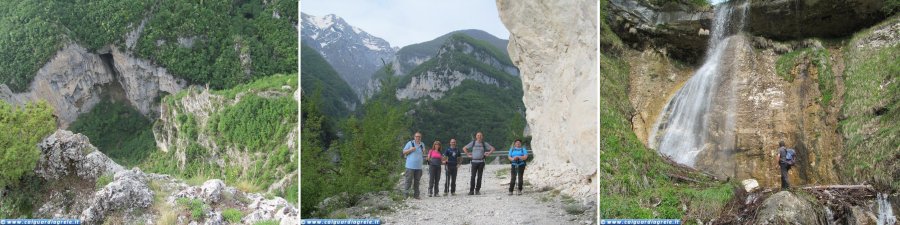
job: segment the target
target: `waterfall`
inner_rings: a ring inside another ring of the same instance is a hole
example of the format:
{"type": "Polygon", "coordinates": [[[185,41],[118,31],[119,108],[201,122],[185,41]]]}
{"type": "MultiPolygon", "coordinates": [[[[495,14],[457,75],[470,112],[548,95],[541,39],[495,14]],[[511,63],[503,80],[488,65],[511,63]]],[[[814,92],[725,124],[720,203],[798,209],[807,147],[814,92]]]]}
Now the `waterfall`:
{"type": "MultiPolygon", "coordinates": [[[[697,154],[708,148],[709,138],[710,112],[713,107],[713,99],[720,88],[726,88],[733,89],[734,83],[725,83],[726,87],[719,87],[720,83],[722,59],[725,54],[728,37],[742,30],[748,7],[749,1],[744,1],[741,5],[735,6],[730,2],[718,4],[715,8],[715,16],[704,62],[700,68],[669,101],[662,111],[655,124],[648,140],[650,147],[671,158],[676,162],[690,166],[694,166],[697,154]]],[[[724,135],[717,135],[725,139],[713,140],[720,144],[719,149],[733,147],[733,133],[735,122],[734,113],[734,96],[725,96],[730,101],[723,103],[728,105],[723,127],[724,135]]]]}
{"type": "Polygon", "coordinates": [[[888,225],[895,224],[898,222],[896,217],[893,212],[892,207],[888,199],[888,194],[878,193],[876,201],[878,213],[877,211],[877,221],[876,221],[878,225],[888,225]]]}

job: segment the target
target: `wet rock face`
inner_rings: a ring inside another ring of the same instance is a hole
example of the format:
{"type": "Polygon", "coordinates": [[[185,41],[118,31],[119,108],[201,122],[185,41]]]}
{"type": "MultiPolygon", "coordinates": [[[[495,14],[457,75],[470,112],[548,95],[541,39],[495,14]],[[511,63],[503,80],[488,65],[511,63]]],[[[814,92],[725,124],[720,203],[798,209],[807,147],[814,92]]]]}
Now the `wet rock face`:
{"type": "Polygon", "coordinates": [[[817,209],[815,203],[799,197],[788,191],[782,191],[772,195],[763,202],[761,208],[757,213],[756,220],[753,224],[767,225],[768,224],[825,224],[819,219],[824,217],[819,215],[821,210],[817,209]]]}
{"type": "Polygon", "coordinates": [[[596,96],[598,90],[596,60],[597,41],[596,1],[554,1],[550,2],[499,0],[497,4],[501,19],[510,32],[509,53],[513,62],[520,70],[524,93],[523,100],[526,107],[526,119],[532,135],[532,146],[535,150],[536,158],[528,166],[527,179],[536,187],[551,187],[584,201],[595,201],[597,176],[597,121],[596,96]]]}
{"type": "MultiPolygon", "coordinates": [[[[655,5],[645,0],[610,0],[606,17],[616,34],[633,48],[640,50],[649,48],[658,50],[676,59],[691,63],[701,61],[707,45],[713,14],[712,6],[700,7],[674,1],[661,5],[655,5]]],[[[881,0],[786,0],[751,1],[748,12],[745,31],[757,36],[778,40],[785,40],[818,37],[834,38],[847,36],[861,29],[873,25],[887,17],[881,10],[885,2],[881,0]]]]}
{"type": "Polygon", "coordinates": [[[710,7],[698,7],[676,1],[671,2],[664,6],[656,6],[644,0],[610,0],[608,7],[609,13],[604,15],[610,23],[611,27],[624,42],[630,43],[633,48],[641,50],[649,48],[660,49],[668,55],[687,62],[696,62],[701,60],[708,43],[710,24],[713,18],[713,14],[710,7]]]}
{"type": "Polygon", "coordinates": [[[752,1],[748,17],[748,31],[756,35],[782,40],[815,37],[837,37],[846,36],[863,28],[873,25],[887,16],[880,10],[886,1],[880,0],[789,0],[787,1],[752,1]]]}
{"type": "MultiPolygon", "coordinates": [[[[792,185],[832,183],[837,180],[834,158],[838,155],[843,144],[837,130],[837,117],[839,113],[839,99],[824,107],[819,100],[822,95],[817,82],[822,71],[807,59],[801,59],[791,72],[795,78],[790,82],[776,74],[777,48],[757,49],[760,37],[748,37],[739,35],[728,38],[725,57],[721,61],[722,72],[718,82],[730,88],[719,88],[714,98],[707,126],[709,143],[697,156],[695,167],[721,177],[732,177],[740,180],[756,179],[761,187],[778,187],[780,183],[779,167],[776,163],[778,142],[783,139],[789,147],[798,151],[798,165],[791,169],[789,176],[792,185]],[[734,121],[727,121],[727,114],[734,114],[734,121]],[[730,122],[735,124],[732,130],[725,126],[730,122]]],[[[632,53],[625,53],[633,61],[629,96],[638,113],[632,118],[638,138],[646,139],[661,109],[688,76],[684,72],[673,68],[668,61],[642,55],[651,54],[642,52],[640,57],[632,53]],[[662,75],[653,78],[654,71],[663,71],[662,75]]],[[[768,46],[815,47],[815,43],[782,44],[777,42],[768,46]]],[[[836,68],[833,72],[836,86],[841,86],[840,71],[836,68]]],[[[829,63],[841,61],[840,57],[834,57],[829,63]]]]}

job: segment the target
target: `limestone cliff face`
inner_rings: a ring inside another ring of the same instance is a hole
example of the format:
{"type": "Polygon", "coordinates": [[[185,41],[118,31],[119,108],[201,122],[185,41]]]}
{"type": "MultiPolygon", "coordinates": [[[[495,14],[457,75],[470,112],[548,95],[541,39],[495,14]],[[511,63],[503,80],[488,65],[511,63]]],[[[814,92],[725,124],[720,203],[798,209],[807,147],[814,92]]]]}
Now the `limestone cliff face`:
{"type": "Polygon", "coordinates": [[[558,189],[583,201],[594,201],[597,193],[597,144],[598,120],[597,111],[598,71],[596,65],[597,59],[597,1],[554,1],[550,2],[497,0],[501,19],[511,33],[508,49],[513,62],[519,69],[523,85],[527,124],[533,136],[532,147],[536,150],[534,159],[526,173],[527,180],[537,187],[549,187],[558,189]]]}
{"type": "Polygon", "coordinates": [[[125,92],[127,99],[145,116],[157,115],[159,113],[157,105],[158,98],[162,92],[172,94],[177,92],[186,86],[186,81],[174,77],[164,68],[153,65],[150,61],[137,58],[126,52],[120,51],[117,47],[112,47],[110,53],[112,57],[115,70],[119,76],[118,80],[125,92]]]}
{"type": "Polygon", "coordinates": [[[8,102],[22,104],[40,99],[48,102],[55,110],[54,114],[58,119],[60,126],[64,128],[76,119],[79,114],[89,111],[92,107],[100,101],[100,94],[105,90],[99,86],[112,83],[114,79],[111,72],[104,64],[102,60],[98,55],[90,53],[84,48],[76,44],[70,44],[63,48],[48,62],[38,71],[27,92],[19,93],[14,93],[4,84],[0,84],[0,98],[8,102]]]}
{"type": "Polygon", "coordinates": [[[110,46],[98,53],[88,52],[85,48],[73,43],[66,46],[58,51],[56,55],[40,69],[26,92],[14,93],[5,84],[0,84],[0,99],[19,104],[40,100],[46,101],[54,108],[60,127],[65,128],[76,119],[80,114],[88,111],[104,97],[115,98],[121,100],[127,100],[145,116],[152,117],[158,114],[155,101],[161,92],[174,93],[183,88],[187,83],[167,73],[165,69],[154,65],[147,60],[137,59],[128,52],[121,51],[115,46],[110,46]]]}
{"type": "MultiPolygon", "coordinates": [[[[429,59],[430,64],[420,65],[426,69],[418,74],[411,74],[410,82],[396,90],[396,97],[401,100],[408,99],[416,99],[427,97],[434,99],[440,99],[446,92],[460,85],[465,80],[471,80],[481,83],[493,85],[499,88],[508,89],[512,83],[495,76],[503,76],[502,72],[511,77],[519,74],[517,68],[488,53],[486,49],[478,48],[457,34],[447,39],[446,43],[440,48],[434,58],[429,59]],[[478,62],[464,62],[458,58],[469,57],[478,62]],[[489,67],[501,72],[491,71],[485,67],[489,67]],[[479,68],[478,63],[485,65],[479,68]]],[[[418,66],[416,70],[422,69],[418,66]]]]}

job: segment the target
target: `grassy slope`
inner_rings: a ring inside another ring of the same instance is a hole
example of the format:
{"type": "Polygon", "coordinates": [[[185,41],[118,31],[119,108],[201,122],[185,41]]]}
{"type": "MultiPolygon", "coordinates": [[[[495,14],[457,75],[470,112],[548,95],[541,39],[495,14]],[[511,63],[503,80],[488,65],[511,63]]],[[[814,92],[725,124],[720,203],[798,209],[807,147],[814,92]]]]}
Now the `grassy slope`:
{"type": "MultiPolygon", "coordinates": [[[[601,118],[600,186],[600,218],[674,218],[689,221],[703,220],[708,221],[719,216],[718,213],[733,196],[734,185],[730,183],[722,183],[706,178],[701,175],[674,167],[666,162],[654,151],[645,147],[637,138],[631,129],[630,118],[634,111],[627,97],[627,86],[629,74],[629,64],[615,54],[623,49],[622,43],[603,20],[601,20],[601,94],[600,98],[601,118]],[[687,177],[701,181],[697,184],[677,182],[668,175],[675,175],[687,177]],[[686,205],[687,211],[683,210],[686,205]]],[[[601,0],[601,7],[605,7],[606,2],[601,0]]]]}
{"type": "MultiPolygon", "coordinates": [[[[845,138],[845,150],[842,156],[844,163],[840,164],[841,175],[854,183],[866,181],[882,186],[888,186],[894,190],[900,190],[900,140],[900,104],[900,64],[897,60],[900,56],[900,45],[878,49],[857,49],[852,45],[862,38],[872,35],[871,29],[857,33],[845,48],[845,56],[846,70],[844,74],[846,92],[844,96],[845,103],[842,108],[843,119],[840,123],[840,130],[845,138]]],[[[898,22],[900,16],[895,16],[875,27],[898,22]]]]}

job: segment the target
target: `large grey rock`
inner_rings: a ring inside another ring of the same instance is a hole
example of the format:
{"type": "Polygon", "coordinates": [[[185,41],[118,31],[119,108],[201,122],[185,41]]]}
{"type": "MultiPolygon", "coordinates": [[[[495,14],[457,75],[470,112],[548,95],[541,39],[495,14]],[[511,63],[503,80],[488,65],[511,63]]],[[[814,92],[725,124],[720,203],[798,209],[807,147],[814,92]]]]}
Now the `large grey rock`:
{"type": "Polygon", "coordinates": [[[66,130],[58,130],[37,144],[42,153],[34,171],[40,177],[49,180],[54,180],[67,175],[73,174],[83,179],[92,181],[105,173],[114,173],[122,170],[122,167],[97,150],[89,141],[87,137],[81,134],[75,134],[66,130]]]}
{"type": "Polygon", "coordinates": [[[814,203],[799,197],[788,191],[782,191],[772,195],[763,202],[761,207],[757,213],[755,224],[791,224],[804,225],[823,224],[822,217],[818,215],[817,206],[814,207],[814,203]]]}
{"type": "Polygon", "coordinates": [[[549,187],[558,189],[563,193],[585,202],[595,201],[597,193],[597,148],[598,144],[597,133],[598,75],[597,64],[597,1],[526,1],[498,0],[497,5],[501,19],[510,32],[509,51],[510,57],[519,69],[524,91],[523,101],[526,108],[526,120],[533,136],[532,143],[536,157],[529,165],[525,176],[536,188],[549,187]]]}
{"type": "Polygon", "coordinates": [[[153,201],[154,193],[147,185],[148,180],[144,173],[137,168],[121,171],[117,172],[114,177],[114,181],[110,183],[95,193],[91,205],[83,211],[80,219],[86,223],[97,223],[102,222],[108,212],[118,210],[128,212],[141,208],[145,208],[151,205],[153,201]]]}
{"type": "Polygon", "coordinates": [[[297,224],[298,210],[284,199],[280,198],[267,199],[259,194],[253,193],[247,195],[251,202],[247,207],[250,212],[242,219],[243,223],[252,224],[259,221],[268,220],[272,220],[281,221],[278,223],[284,225],[293,224],[297,224]]]}

